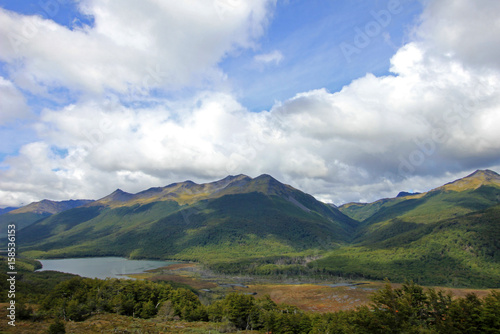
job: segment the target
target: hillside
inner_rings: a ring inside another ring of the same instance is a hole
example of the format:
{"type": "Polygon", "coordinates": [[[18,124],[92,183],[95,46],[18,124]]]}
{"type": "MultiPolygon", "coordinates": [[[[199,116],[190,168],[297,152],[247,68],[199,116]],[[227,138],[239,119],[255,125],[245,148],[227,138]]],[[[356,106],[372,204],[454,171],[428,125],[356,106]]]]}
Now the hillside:
{"type": "Polygon", "coordinates": [[[500,187],[500,175],[490,170],[479,170],[469,175],[424,193],[411,194],[404,192],[399,193],[397,197],[383,199],[370,203],[348,203],[338,207],[342,212],[359,221],[374,223],[382,221],[388,218],[404,215],[411,217],[422,217],[427,209],[431,209],[431,213],[440,212],[442,215],[446,209],[450,209],[448,215],[452,215],[462,208],[461,213],[465,213],[470,212],[488,207],[496,203],[500,202],[500,194],[495,193],[500,187]]]}
{"type": "Polygon", "coordinates": [[[55,214],[77,207],[91,203],[91,200],[77,200],[57,201],[43,200],[38,202],[34,202],[20,208],[16,208],[0,215],[0,236],[6,235],[7,225],[11,224],[15,224],[18,231],[34,223],[51,215],[55,214]]]}
{"type": "Polygon", "coordinates": [[[382,200],[367,204],[351,203],[341,206],[340,211],[361,222],[351,246],[330,254],[318,262],[318,266],[346,273],[379,279],[386,277],[400,281],[406,278],[425,284],[435,284],[465,286],[469,285],[494,287],[500,284],[500,193],[500,175],[492,171],[486,170],[477,172],[422,194],[410,194],[382,200]]]}
{"type": "Polygon", "coordinates": [[[230,274],[287,275],[305,275],[319,277],[327,275],[355,278],[382,279],[386,277],[399,282],[411,279],[421,284],[436,284],[460,287],[494,287],[500,285],[500,175],[490,171],[478,171],[468,176],[421,194],[400,193],[398,197],[384,199],[371,203],[351,203],[339,207],[319,202],[314,197],[265,175],[253,178],[244,175],[230,176],[216,182],[201,184],[187,181],[149,189],[133,194],[118,189],[106,197],[79,207],[48,216],[25,228],[18,238],[22,253],[31,257],[120,256],[136,258],[149,258],[195,260],[210,266],[214,270],[230,274]]]}
{"type": "Polygon", "coordinates": [[[18,209],[18,207],[6,207],[4,208],[0,208],[0,215],[10,212],[14,210],[18,209]]]}
{"type": "Polygon", "coordinates": [[[346,276],[363,277],[377,280],[387,278],[393,281],[403,281],[409,278],[420,284],[462,287],[482,287],[494,288],[500,286],[500,204],[495,206],[459,217],[428,224],[417,224],[410,229],[395,229],[392,234],[386,233],[385,239],[369,242],[365,241],[330,253],[312,265],[346,276]]]}
{"type": "Polygon", "coordinates": [[[500,175],[492,171],[477,171],[470,175],[437,188],[425,193],[415,194],[380,200],[369,204],[353,203],[346,204],[340,207],[340,211],[362,223],[355,240],[366,244],[380,241],[400,232],[405,232],[415,228],[420,224],[427,224],[465,215],[476,211],[483,210],[500,203],[500,175]]]}
{"type": "Polygon", "coordinates": [[[266,174],[253,179],[243,175],[229,177],[209,184],[196,184],[190,181],[172,184],[162,188],[152,188],[136,194],[129,194],[119,190],[85,206],[65,211],[42,220],[25,229],[19,239],[24,251],[36,251],[37,256],[69,256],[114,255],[133,257],[193,259],[211,262],[231,259],[294,254],[317,248],[320,243],[333,247],[347,243],[353,235],[358,223],[344,215],[337,209],[317,201],[311,196],[278,181],[266,174]]]}
{"type": "Polygon", "coordinates": [[[51,201],[46,199],[41,201],[32,203],[17,209],[10,212],[10,214],[30,213],[43,214],[54,214],[58,213],[93,202],[92,200],[78,200],[56,201],[51,201]]]}

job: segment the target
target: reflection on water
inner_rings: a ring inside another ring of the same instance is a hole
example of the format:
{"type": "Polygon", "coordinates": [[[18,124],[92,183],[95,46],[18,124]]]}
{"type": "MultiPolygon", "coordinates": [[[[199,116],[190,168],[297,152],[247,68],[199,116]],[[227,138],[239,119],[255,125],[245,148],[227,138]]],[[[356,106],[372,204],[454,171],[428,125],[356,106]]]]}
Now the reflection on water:
{"type": "Polygon", "coordinates": [[[47,270],[57,271],[79,275],[83,277],[96,278],[104,279],[108,277],[113,278],[129,278],[123,275],[129,274],[142,273],[148,270],[154,269],[176,263],[171,261],[143,260],[129,260],[125,258],[117,257],[91,257],[87,258],[55,259],[47,259],[39,260],[44,268],[37,271],[49,271],[47,270]]]}

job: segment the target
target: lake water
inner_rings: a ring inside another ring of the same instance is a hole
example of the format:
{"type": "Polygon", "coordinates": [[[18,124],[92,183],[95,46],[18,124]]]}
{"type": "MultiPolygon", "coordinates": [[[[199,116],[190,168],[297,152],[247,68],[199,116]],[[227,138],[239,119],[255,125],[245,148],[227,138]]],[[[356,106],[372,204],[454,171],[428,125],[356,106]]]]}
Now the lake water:
{"type": "Polygon", "coordinates": [[[47,259],[39,260],[44,268],[37,271],[49,271],[47,270],[57,271],[79,275],[83,277],[96,278],[104,279],[108,277],[113,278],[127,278],[126,275],[131,274],[142,273],[148,270],[154,269],[176,263],[171,261],[143,260],[130,260],[125,258],[115,257],[91,257],[87,258],[53,259],[47,259]]]}

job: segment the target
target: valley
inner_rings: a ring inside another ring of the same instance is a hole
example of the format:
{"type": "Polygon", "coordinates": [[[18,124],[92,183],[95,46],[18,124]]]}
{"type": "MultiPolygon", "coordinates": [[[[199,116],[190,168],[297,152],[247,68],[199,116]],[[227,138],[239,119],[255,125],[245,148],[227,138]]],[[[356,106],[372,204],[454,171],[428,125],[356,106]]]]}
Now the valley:
{"type": "MultiPolygon", "coordinates": [[[[320,279],[314,279],[306,276],[300,277],[289,277],[271,278],[260,276],[234,276],[217,274],[195,263],[180,263],[153,270],[143,274],[129,275],[134,278],[155,281],[166,281],[175,286],[175,284],[186,285],[199,291],[200,297],[210,301],[215,300],[229,293],[236,292],[251,295],[258,299],[269,295],[274,302],[296,306],[303,311],[317,313],[323,313],[353,310],[361,306],[368,306],[371,302],[370,295],[386,286],[384,281],[354,280],[347,281],[336,278],[330,280],[320,279]]],[[[468,294],[473,293],[482,298],[489,294],[492,289],[470,289],[462,288],[432,287],[457,297],[464,297],[468,294]]],[[[401,283],[390,283],[395,288],[401,287],[401,283]]],[[[500,288],[494,290],[500,292],[500,288]]]]}
{"type": "MultiPolygon", "coordinates": [[[[112,279],[107,281],[76,278],[72,275],[43,272],[31,273],[22,269],[21,290],[17,300],[18,316],[14,330],[4,322],[0,323],[0,330],[10,333],[46,333],[57,321],[58,314],[64,320],[60,322],[69,333],[121,332],[172,333],[261,333],[271,330],[275,333],[305,333],[326,332],[333,329],[343,332],[357,332],[368,329],[370,333],[383,333],[389,324],[396,333],[409,326],[415,330],[427,328],[438,329],[438,333],[447,333],[454,329],[458,332],[469,333],[468,327],[478,324],[484,329],[497,328],[495,323],[474,321],[465,317],[472,312],[480,312],[481,319],[486,316],[496,317],[500,308],[500,290],[453,289],[449,288],[422,288],[416,285],[365,281],[361,282],[313,282],[304,277],[302,281],[297,278],[283,278],[276,281],[261,277],[235,277],[218,275],[195,263],[179,263],[152,270],[144,274],[134,275],[137,281],[112,279]],[[426,315],[416,323],[412,319],[413,311],[440,312],[435,305],[442,305],[445,310],[443,318],[450,319],[436,324],[426,315]],[[158,294],[166,293],[160,307],[149,309],[147,302],[140,302],[141,298],[158,294]],[[133,308],[135,315],[123,299],[125,292],[135,291],[138,302],[133,308]],[[394,304],[402,312],[397,323],[391,325],[391,314],[382,311],[394,304]],[[405,307],[407,298],[418,298],[422,301],[405,307]],[[383,310],[379,313],[372,313],[371,308],[383,310]]],[[[0,315],[6,316],[7,304],[1,304],[0,315]]]]}
{"type": "MultiPolygon", "coordinates": [[[[0,223],[13,222],[22,226],[17,233],[21,255],[30,258],[58,258],[104,256],[197,262],[218,274],[260,276],[272,279],[287,277],[305,277],[323,280],[382,280],[386,278],[399,283],[411,280],[419,284],[464,288],[496,288],[500,286],[500,175],[492,171],[477,172],[422,194],[401,193],[398,197],[384,199],[371,203],[350,203],[337,207],[325,204],[306,194],[267,175],[251,178],[245,175],[229,176],[216,182],[201,184],[188,181],[131,194],[118,190],[100,200],[83,202],[80,206],[61,209],[61,205],[40,202],[0,215],[0,223]],[[35,221],[25,215],[44,214],[35,221]],[[52,208],[54,213],[47,212],[47,208],[52,208]]],[[[73,205],[76,201],[65,201],[73,205]]]]}
{"type": "MultiPolygon", "coordinates": [[[[452,328],[462,328],[456,321],[475,306],[485,319],[495,314],[500,298],[500,175],[491,171],[477,171],[472,174],[427,192],[418,194],[405,193],[371,203],[349,203],[338,207],[317,201],[314,197],[266,175],[253,178],[243,175],[232,176],[207,184],[198,184],[188,181],[131,194],[118,190],[100,200],[60,204],[44,201],[1,214],[0,224],[17,224],[16,238],[19,254],[19,300],[21,309],[19,322],[25,333],[39,333],[38,326],[49,329],[51,320],[63,317],[66,328],[76,333],[115,328],[134,328],[155,333],[235,332],[253,328],[281,333],[324,332],[330,330],[382,332],[394,319],[376,310],[390,309],[395,302],[399,308],[424,309],[431,313],[441,312],[437,305],[449,305],[452,321],[435,322],[429,315],[415,320],[411,312],[393,324],[396,333],[404,326],[448,332],[452,328]],[[84,257],[86,261],[109,256],[178,262],[164,267],[129,276],[137,280],[90,280],[52,271],[33,272],[41,266],[35,259],[84,257]],[[407,305],[408,300],[425,300],[422,305],[407,305]]],[[[495,324],[483,321],[475,325],[497,328],[495,324]]]]}

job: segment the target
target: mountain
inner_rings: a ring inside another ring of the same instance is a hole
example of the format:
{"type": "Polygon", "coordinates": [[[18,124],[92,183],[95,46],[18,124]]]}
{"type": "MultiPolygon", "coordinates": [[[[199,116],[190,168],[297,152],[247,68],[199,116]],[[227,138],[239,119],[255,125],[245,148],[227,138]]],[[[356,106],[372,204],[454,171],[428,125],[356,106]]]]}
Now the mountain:
{"type": "Polygon", "coordinates": [[[414,195],[418,195],[421,193],[405,192],[404,191],[399,193],[398,194],[396,197],[405,197],[414,195]]]}
{"type": "Polygon", "coordinates": [[[0,215],[0,226],[1,236],[7,235],[5,233],[7,225],[12,224],[16,224],[16,228],[18,231],[28,226],[41,219],[43,219],[51,215],[59,213],[73,208],[91,203],[91,200],[76,200],[58,201],[42,200],[42,201],[29,204],[20,208],[16,208],[0,215]]]}
{"type": "Polygon", "coordinates": [[[314,197],[282,183],[267,174],[254,178],[242,175],[228,177],[212,183],[200,184],[188,181],[157,188],[151,188],[136,194],[131,194],[118,190],[103,198],[83,206],[52,215],[26,228],[18,239],[24,251],[30,251],[37,256],[73,256],[112,255],[132,257],[193,259],[208,262],[227,261],[228,258],[235,259],[292,254],[318,248],[320,244],[335,248],[349,241],[359,223],[343,214],[338,209],[317,201],[314,197]]]}
{"type": "Polygon", "coordinates": [[[395,282],[402,282],[412,280],[420,284],[438,286],[487,288],[498,288],[500,284],[500,204],[487,209],[429,224],[417,224],[408,230],[404,223],[400,229],[396,223],[391,234],[388,230],[384,238],[377,238],[368,242],[364,240],[328,253],[321,259],[311,265],[329,272],[349,277],[361,277],[368,279],[380,280],[387,278],[395,282]]]}
{"type": "Polygon", "coordinates": [[[18,207],[7,207],[5,208],[0,208],[0,215],[10,212],[14,210],[18,209],[18,207]]]}
{"type": "Polygon", "coordinates": [[[473,173],[465,177],[446,184],[436,189],[436,190],[453,191],[459,192],[476,189],[485,186],[500,187],[500,175],[493,171],[489,170],[478,170],[473,173]]]}
{"type": "Polygon", "coordinates": [[[155,258],[199,261],[218,271],[235,274],[281,275],[330,275],[351,278],[378,279],[388,278],[397,282],[412,280],[420,284],[465,287],[494,288],[500,286],[500,175],[490,170],[479,170],[470,175],[423,193],[400,193],[396,198],[386,198],[370,203],[350,203],[338,207],[317,201],[314,197],[281,182],[268,175],[251,178],[245,175],[230,176],[215,182],[200,184],[188,181],[152,188],[133,194],[118,189],[104,198],[42,218],[24,229],[17,239],[23,255],[36,258],[46,257],[101,256],[111,255],[138,258],[155,258]]]}
{"type": "Polygon", "coordinates": [[[434,189],[428,192],[379,200],[375,202],[366,204],[360,203],[349,203],[340,207],[341,212],[362,223],[355,239],[368,243],[384,239],[390,234],[394,234],[396,230],[404,232],[415,227],[419,224],[426,224],[465,215],[476,211],[483,210],[500,203],[500,175],[490,170],[479,170],[467,176],[434,189]]]}
{"type": "Polygon", "coordinates": [[[51,201],[46,199],[38,202],[34,202],[30,204],[10,212],[12,214],[28,213],[45,214],[54,214],[87,204],[88,204],[94,201],[90,200],[78,200],[56,201],[51,201]]]}
{"type": "Polygon", "coordinates": [[[384,199],[371,203],[349,203],[340,207],[341,211],[352,218],[359,220],[360,224],[351,246],[327,255],[316,264],[322,268],[376,279],[387,277],[400,281],[410,278],[424,284],[460,286],[497,287],[500,283],[500,175],[490,170],[478,170],[472,174],[424,193],[384,199]]]}

